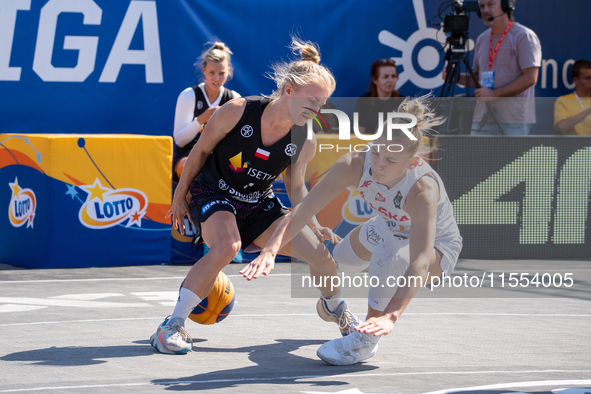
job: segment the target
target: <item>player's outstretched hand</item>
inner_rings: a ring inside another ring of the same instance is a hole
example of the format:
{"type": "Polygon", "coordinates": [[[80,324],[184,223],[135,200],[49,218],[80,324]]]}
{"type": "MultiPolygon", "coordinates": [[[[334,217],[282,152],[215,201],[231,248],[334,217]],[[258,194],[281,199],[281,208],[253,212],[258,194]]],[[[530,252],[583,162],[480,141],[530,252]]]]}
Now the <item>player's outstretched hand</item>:
{"type": "Polygon", "coordinates": [[[261,274],[266,275],[272,272],[274,268],[275,258],[271,253],[266,253],[262,252],[256,259],[249,263],[246,267],[239,271],[248,281],[258,278],[261,274]]]}
{"type": "Polygon", "coordinates": [[[180,233],[184,235],[185,230],[184,223],[184,218],[186,214],[191,222],[193,222],[189,214],[189,206],[185,195],[180,196],[183,193],[177,193],[175,192],[170,210],[166,214],[165,218],[172,216],[172,229],[178,229],[180,233]]]}
{"type": "Polygon", "coordinates": [[[312,228],[312,229],[314,233],[318,238],[321,242],[328,241],[334,244],[338,243],[343,240],[342,239],[342,238],[333,232],[329,227],[320,226],[318,227],[312,228]]]}
{"type": "Polygon", "coordinates": [[[370,318],[356,326],[355,330],[359,332],[368,334],[372,334],[376,336],[387,335],[392,331],[394,324],[390,317],[385,315],[383,316],[370,318]]]}

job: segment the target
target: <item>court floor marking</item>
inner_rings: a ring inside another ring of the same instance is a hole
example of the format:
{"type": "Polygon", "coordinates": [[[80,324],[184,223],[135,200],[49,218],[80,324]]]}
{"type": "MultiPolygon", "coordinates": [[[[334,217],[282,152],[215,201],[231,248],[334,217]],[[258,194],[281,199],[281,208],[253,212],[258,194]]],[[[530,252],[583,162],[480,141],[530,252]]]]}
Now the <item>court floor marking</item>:
{"type": "MultiPolygon", "coordinates": [[[[74,279],[59,279],[37,280],[26,280],[4,281],[0,281],[0,284],[31,283],[47,283],[70,282],[82,282],[105,281],[129,281],[152,280],[180,280],[185,279],[185,275],[181,277],[162,277],[140,278],[96,278],[74,279]]],[[[274,274],[272,273],[268,275],[268,277],[279,276],[291,276],[291,273],[283,274],[274,274]]],[[[240,274],[227,274],[227,276],[231,278],[238,277],[244,277],[240,274]]]]}
{"type": "MultiPolygon", "coordinates": [[[[183,384],[203,384],[253,382],[285,380],[312,379],[319,379],[334,378],[335,374],[328,375],[311,375],[256,378],[216,379],[206,380],[184,380],[166,381],[155,383],[151,382],[135,383],[125,383],[67,386],[40,387],[16,389],[0,390],[0,393],[6,393],[35,391],[58,390],[84,389],[97,388],[121,387],[156,386],[183,384]]],[[[411,373],[357,374],[351,373],[336,375],[340,378],[347,377],[357,378],[364,377],[376,377],[426,375],[447,375],[504,374],[527,373],[537,374],[542,373],[589,373],[591,371],[549,370],[544,371],[477,371],[455,372],[421,372],[411,373]]],[[[591,384],[591,380],[587,379],[579,380],[559,380],[537,381],[499,384],[484,386],[480,386],[491,388],[532,387],[562,385],[587,385],[591,384]]],[[[453,390],[467,391],[471,388],[465,388],[463,389],[451,389],[426,393],[424,394],[442,394],[453,393],[453,390]]]]}
{"type": "Polygon", "coordinates": [[[470,387],[449,389],[429,392],[423,394],[447,394],[468,391],[502,389],[508,389],[524,387],[558,386],[567,385],[591,385],[591,379],[585,380],[559,380],[537,381],[524,382],[508,383],[504,383],[470,387]]]}
{"type": "MultiPolygon", "coordinates": [[[[447,316],[451,315],[466,316],[480,316],[484,315],[489,316],[500,316],[533,317],[582,317],[586,318],[591,317],[591,315],[551,314],[534,314],[486,313],[415,313],[409,312],[404,314],[407,316],[447,316]]],[[[59,324],[86,323],[117,321],[157,320],[162,320],[164,316],[159,316],[157,317],[144,317],[122,318],[92,319],[60,321],[50,321],[18,323],[0,324],[0,327],[25,326],[30,325],[59,324]]],[[[290,314],[232,314],[231,316],[235,318],[248,317],[286,317],[309,316],[318,316],[314,313],[292,313],[290,314]]]]}

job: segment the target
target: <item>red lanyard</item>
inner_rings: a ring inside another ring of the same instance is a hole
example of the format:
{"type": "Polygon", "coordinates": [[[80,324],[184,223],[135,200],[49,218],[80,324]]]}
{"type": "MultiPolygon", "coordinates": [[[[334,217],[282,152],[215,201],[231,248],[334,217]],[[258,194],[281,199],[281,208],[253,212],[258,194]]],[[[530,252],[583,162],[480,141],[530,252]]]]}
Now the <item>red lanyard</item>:
{"type": "Polygon", "coordinates": [[[503,34],[500,38],[493,52],[492,46],[493,36],[492,29],[491,32],[490,36],[489,55],[489,61],[488,66],[489,70],[492,66],[492,63],[498,51],[500,46],[504,39],[507,33],[511,27],[513,23],[514,22],[510,21],[503,34]]]}

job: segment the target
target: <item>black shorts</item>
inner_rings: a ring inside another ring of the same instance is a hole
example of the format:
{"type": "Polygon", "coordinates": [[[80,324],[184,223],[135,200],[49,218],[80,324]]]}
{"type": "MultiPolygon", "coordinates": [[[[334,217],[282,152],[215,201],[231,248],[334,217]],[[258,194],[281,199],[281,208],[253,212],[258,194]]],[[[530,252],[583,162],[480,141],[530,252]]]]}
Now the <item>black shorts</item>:
{"type": "MultiPolygon", "coordinates": [[[[225,211],[233,213],[235,215],[243,250],[249,246],[268,228],[279,218],[290,212],[274,194],[264,198],[255,203],[249,203],[237,200],[211,188],[193,182],[191,186],[192,199],[189,205],[191,218],[195,224],[204,222],[214,213],[220,211],[225,211]]],[[[200,234],[200,226],[197,226],[200,234]]],[[[265,245],[256,245],[263,247],[265,245]]]]}

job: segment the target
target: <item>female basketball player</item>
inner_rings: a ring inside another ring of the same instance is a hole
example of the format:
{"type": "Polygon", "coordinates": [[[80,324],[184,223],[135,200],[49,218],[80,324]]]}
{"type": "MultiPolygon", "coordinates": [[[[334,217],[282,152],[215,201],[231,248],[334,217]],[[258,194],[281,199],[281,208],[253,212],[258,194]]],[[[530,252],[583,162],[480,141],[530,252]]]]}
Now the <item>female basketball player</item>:
{"type": "Polygon", "coordinates": [[[173,161],[173,180],[178,181],[189,154],[200,135],[202,128],[217,109],[231,99],[241,97],[237,92],[225,88],[224,84],[231,79],[233,72],[231,61],[231,50],[222,42],[216,42],[202,53],[195,65],[202,70],[204,81],[198,85],[183,90],[178,97],[175,111],[174,130],[173,134],[175,143],[175,149],[173,161]]]}
{"type": "MultiPolygon", "coordinates": [[[[171,318],[165,320],[151,339],[152,346],[165,353],[183,354],[192,349],[192,340],[183,325],[189,314],[210,292],[218,274],[235,256],[241,247],[247,252],[259,251],[267,242],[284,215],[289,212],[272,192],[272,182],[286,169],[285,182],[292,204],[299,204],[307,193],[304,180],[306,164],[315,155],[316,139],[308,140],[305,125],[309,117],[307,108],[318,110],[335,89],[335,81],[330,71],[319,64],[319,54],[314,45],[293,38],[292,49],[300,54],[301,59],[287,64],[279,64],[274,67],[274,78],[278,88],[271,98],[252,97],[233,99],[215,112],[189,156],[173,198],[172,206],[166,217],[172,216],[173,226],[184,232],[183,217],[188,214],[194,224],[200,226],[201,236],[211,250],[189,270],[171,318]],[[191,203],[187,203],[186,196],[189,190],[192,196],[191,203]]],[[[279,252],[309,262],[312,276],[336,275],[336,266],[330,254],[318,238],[337,239],[330,229],[321,227],[315,219],[310,219],[310,225],[279,252]]],[[[354,319],[345,302],[340,300],[339,289],[320,288],[322,295],[317,304],[317,311],[322,319],[338,323],[343,336],[351,332],[354,319]]]]}
{"type": "Polygon", "coordinates": [[[333,255],[339,269],[347,273],[355,273],[369,267],[369,278],[377,277],[380,282],[369,288],[367,320],[356,326],[354,334],[327,342],[316,352],[325,362],[335,365],[350,365],[373,356],[377,350],[378,338],[391,332],[394,324],[406,308],[422,284],[426,284],[428,278],[440,277],[444,271],[447,276],[453,271],[462,246],[462,241],[445,188],[438,174],[420,156],[420,142],[424,131],[442,123],[426,105],[425,98],[406,98],[397,111],[412,114],[418,119],[416,125],[410,130],[417,140],[411,140],[400,130],[394,130],[391,142],[382,136],[368,146],[367,152],[352,152],[339,159],[325,176],[281,224],[259,257],[242,271],[248,278],[271,272],[278,247],[302,228],[307,220],[318,212],[347,187],[356,187],[369,205],[377,212],[376,216],[354,229],[334,248],[333,255]],[[389,277],[397,278],[402,276],[408,278],[412,276],[423,278],[418,283],[408,280],[406,287],[395,287],[396,282],[387,282],[389,277]]]}

